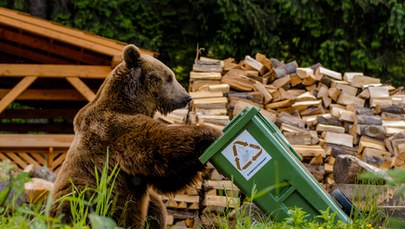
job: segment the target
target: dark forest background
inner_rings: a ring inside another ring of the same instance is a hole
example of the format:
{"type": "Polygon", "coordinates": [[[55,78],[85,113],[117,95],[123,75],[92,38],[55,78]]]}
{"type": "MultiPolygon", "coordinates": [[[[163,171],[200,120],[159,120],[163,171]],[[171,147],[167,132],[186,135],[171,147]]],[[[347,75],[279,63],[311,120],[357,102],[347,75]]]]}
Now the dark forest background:
{"type": "Polygon", "coordinates": [[[196,54],[197,44],[205,49],[202,55],[218,59],[232,58],[243,59],[245,55],[253,55],[258,52],[287,62],[296,60],[300,66],[308,66],[318,62],[326,67],[340,72],[353,71],[361,71],[368,75],[380,78],[397,86],[405,84],[405,0],[399,0],[223,0],[16,0],[0,0],[0,6],[27,12],[33,15],[124,42],[136,44],[140,47],[160,53],[160,59],[176,72],[180,81],[185,84],[196,54]]]}

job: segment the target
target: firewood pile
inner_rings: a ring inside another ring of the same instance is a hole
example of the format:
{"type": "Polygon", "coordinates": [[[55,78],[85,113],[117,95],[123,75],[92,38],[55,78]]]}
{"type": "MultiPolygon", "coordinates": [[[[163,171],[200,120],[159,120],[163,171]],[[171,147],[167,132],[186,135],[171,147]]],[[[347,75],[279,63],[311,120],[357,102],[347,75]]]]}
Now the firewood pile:
{"type": "MultiPolygon", "coordinates": [[[[247,56],[238,63],[232,58],[221,61],[202,57],[195,60],[190,77],[189,92],[193,98],[188,115],[183,117],[190,123],[208,125],[221,129],[244,108],[254,106],[260,107],[263,115],[276,124],[289,142],[302,158],[302,161],[318,181],[328,190],[336,183],[357,183],[360,172],[386,170],[405,167],[405,94],[404,87],[395,87],[382,83],[380,79],[364,75],[360,72],[347,72],[343,74],[318,64],[302,67],[295,61],[285,63],[258,53],[254,58],[247,56]]],[[[202,199],[213,194],[202,189],[202,199]]],[[[213,181],[208,177],[204,184],[213,181]]]]}

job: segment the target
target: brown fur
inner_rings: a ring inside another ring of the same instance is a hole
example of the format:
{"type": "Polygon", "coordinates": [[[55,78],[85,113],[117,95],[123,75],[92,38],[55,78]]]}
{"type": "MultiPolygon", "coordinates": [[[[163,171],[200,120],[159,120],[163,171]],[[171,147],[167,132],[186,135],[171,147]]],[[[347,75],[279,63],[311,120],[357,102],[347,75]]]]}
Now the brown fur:
{"type": "MultiPolygon", "coordinates": [[[[220,131],[206,126],[179,125],[173,126],[164,124],[151,118],[156,111],[164,113],[183,107],[192,99],[176,80],[172,71],[158,60],[140,54],[139,50],[133,45],[129,45],[124,48],[123,57],[124,61],[111,72],[99,90],[95,99],[79,111],[74,120],[75,137],[55,184],[54,200],[72,192],[70,178],[81,191],[86,187],[96,187],[94,168],[101,170],[106,159],[107,147],[109,152],[110,171],[114,165],[119,164],[120,172],[117,178],[114,193],[117,197],[117,210],[113,217],[122,227],[143,228],[148,224],[152,228],[165,228],[165,222],[166,210],[159,197],[153,190],[166,194],[176,193],[194,182],[198,177],[198,173],[204,167],[197,159],[211,143],[221,135],[220,131]],[[128,207],[126,211],[121,211],[124,206],[128,207]]],[[[64,214],[64,222],[71,223],[70,208],[69,203],[65,202],[61,205],[55,204],[51,207],[51,216],[57,216],[64,214]]]]}

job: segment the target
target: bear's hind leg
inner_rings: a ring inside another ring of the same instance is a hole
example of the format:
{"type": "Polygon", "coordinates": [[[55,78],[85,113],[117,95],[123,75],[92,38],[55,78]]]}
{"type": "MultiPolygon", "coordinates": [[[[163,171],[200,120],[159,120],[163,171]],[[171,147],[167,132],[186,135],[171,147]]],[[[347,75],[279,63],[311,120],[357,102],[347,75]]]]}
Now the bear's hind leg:
{"type": "Polygon", "coordinates": [[[160,198],[159,195],[152,190],[149,190],[149,201],[148,210],[147,223],[147,227],[153,229],[162,229],[166,228],[166,217],[167,211],[166,213],[166,208],[160,198]]]}

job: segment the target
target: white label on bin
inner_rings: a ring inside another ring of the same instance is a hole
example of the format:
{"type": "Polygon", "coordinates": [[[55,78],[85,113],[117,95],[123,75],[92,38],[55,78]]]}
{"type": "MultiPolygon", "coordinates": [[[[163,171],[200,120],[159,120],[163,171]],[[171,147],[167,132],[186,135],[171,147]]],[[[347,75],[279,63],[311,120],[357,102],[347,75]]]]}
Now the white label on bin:
{"type": "Polygon", "coordinates": [[[259,144],[247,130],[244,130],[241,134],[234,139],[222,152],[222,153],[233,166],[243,175],[246,180],[248,180],[253,176],[272,158],[259,144]]]}

